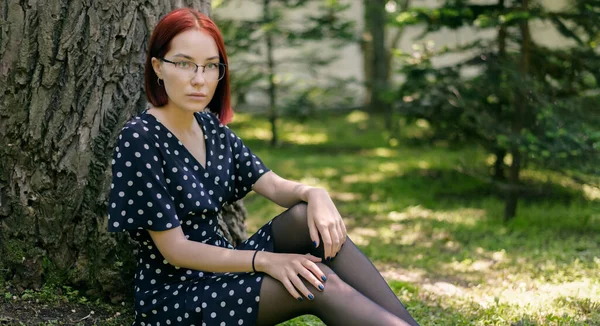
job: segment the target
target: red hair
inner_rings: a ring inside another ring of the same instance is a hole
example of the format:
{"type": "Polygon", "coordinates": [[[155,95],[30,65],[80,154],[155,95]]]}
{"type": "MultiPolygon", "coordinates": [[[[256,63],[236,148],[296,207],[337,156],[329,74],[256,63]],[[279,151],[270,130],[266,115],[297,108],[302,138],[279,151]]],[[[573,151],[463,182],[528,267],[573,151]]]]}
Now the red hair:
{"type": "MultiPolygon", "coordinates": [[[[158,22],[150,38],[145,66],[145,89],[148,100],[156,107],[167,105],[168,99],[164,86],[158,85],[157,81],[158,77],[153,69],[151,60],[153,57],[162,58],[169,50],[171,40],[180,33],[191,29],[196,29],[207,32],[215,41],[219,52],[220,62],[227,65],[228,61],[225,49],[223,38],[218,28],[210,18],[194,9],[188,8],[180,8],[172,11],[166,15],[158,22]]],[[[221,123],[225,124],[231,121],[233,117],[233,111],[230,104],[230,85],[229,70],[226,65],[224,77],[218,83],[215,93],[208,106],[209,110],[217,115],[221,123]]]]}

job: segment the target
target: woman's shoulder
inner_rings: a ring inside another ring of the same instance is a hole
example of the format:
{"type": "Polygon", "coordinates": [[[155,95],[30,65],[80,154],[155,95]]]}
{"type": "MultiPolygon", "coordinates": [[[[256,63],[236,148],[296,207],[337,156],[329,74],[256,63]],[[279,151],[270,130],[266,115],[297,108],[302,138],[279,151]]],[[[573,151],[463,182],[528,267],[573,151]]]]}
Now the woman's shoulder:
{"type": "Polygon", "coordinates": [[[119,138],[121,139],[124,137],[139,139],[151,139],[156,132],[152,127],[147,114],[141,113],[130,118],[121,128],[119,138]]]}

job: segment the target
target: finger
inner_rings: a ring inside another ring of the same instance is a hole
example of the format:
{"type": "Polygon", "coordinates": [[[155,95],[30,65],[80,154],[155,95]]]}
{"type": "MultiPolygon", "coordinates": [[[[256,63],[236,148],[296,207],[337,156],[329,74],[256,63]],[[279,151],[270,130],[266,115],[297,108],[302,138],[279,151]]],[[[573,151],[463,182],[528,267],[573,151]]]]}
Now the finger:
{"type": "Polygon", "coordinates": [[[311,239],[312,239],[314,248],[316,248],[320,245],[319,240],[319,233],[316,225],[313,218],[309,218],[308,221],[309,234],[311,239]]]}
{"type": "Polygon", "coordinates": [[[322,258],[314,256],[310,254],[306,254],[305,257],[313,262],[321,262],[322,260],[322,258]]]}
{"type": "MultiPolygon", "coordinates": [[[[303,278],[308,282],[314,286],[317,290],[322,291],[324,290],[324,286],[321,282],[312,272],[305,264],[303,267],[305,267],[300,271],[299,275],[303,278]]],[[[311,264],[312,264],[312,262],[307,261],[304,263],[311,264]]]]}
{"type": "Polygon", "coordinates": [[[332,241],[330,231],[328,228],[323,228],[319,230],[323,243],[324,254],[324,258],[326,259],[331,257],[332,249],[332,241]]]}
{"type": "Polygon", "coordinates": [[[298,292],[292,283],[289,279],[290,278],[284,278],[281,282],[289,293],[297,300],[302,301],[302,297],[298,292]]]}
{"type": "Polygon", "coordinates": [[[317,277],[317,279],[323,281],[321,282],[326,282],[327,278],[325,274],[323,272],[319,267],[319,266],[314,263],[310,262],[307,262],[305,266],[313,275],[317,277]]]}
{"type": "Polygon", "coordinates": [[[332,239],[332,247],[331,258],[332,258],[336,255],[339,250],[340,242],[340,238],[337,227],[335,224],[331,229],[330,232],[332,239]]]}
{"type": "MultiPolygon", "coordinates": [[[[314,300],[314,295],[310,292],[306,286],[302,281],[298,275],[299,274],[292,273],[289,276],[290,281],[291,281],[295,288],[307,298],[310,300],[314,300]]],[[[301,268],[302,269],[306,270],[304,269],[306,268],[301,268]]]]}
{"type": "Polygon", "coordinates": [[[340,222],[338,225],[338,233],[340,237],[340,242],[338,250],[336,254],[341,250],[342,246],[346,240],[346,231],[345,233],[343,222],[340,222]]]}

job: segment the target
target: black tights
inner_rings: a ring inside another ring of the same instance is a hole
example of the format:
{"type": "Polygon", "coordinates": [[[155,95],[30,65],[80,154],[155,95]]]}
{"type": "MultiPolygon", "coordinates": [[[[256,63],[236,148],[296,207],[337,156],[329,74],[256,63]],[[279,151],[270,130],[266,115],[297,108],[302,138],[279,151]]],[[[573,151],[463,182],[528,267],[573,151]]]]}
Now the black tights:
{"type": "MultiPolygon", "coordinates": [[[[348,237],[342,248],[333,260],[317,264],[327,277],[324,292],[319,291],[311,284],[302,279],[315,298],[310,300],[299,301],[291,296],[279,281],[266,275],[261,286],[257,325],[273,325],[306,314],[315,315],[328,325],[419,325],[407,311],[383,278],[367,257],[361,252],[348,237]]],[[[306,204],[302,203],[289,209],[275,218],[272,223],[275,252],[284,253],[311,254],[323,258],[323,246],[314,249],[308,230],[306,204]]]]}

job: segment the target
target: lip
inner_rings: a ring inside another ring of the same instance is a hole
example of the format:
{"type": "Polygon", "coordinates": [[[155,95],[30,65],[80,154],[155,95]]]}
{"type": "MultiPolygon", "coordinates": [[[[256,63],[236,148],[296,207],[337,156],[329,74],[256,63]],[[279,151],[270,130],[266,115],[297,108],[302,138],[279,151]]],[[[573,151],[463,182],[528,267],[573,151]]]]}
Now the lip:
{"type": "Polygon", "coordinates": [[[192,94],[188,94],[186,95],[194,99],[202,99],[206,98],[206,94],[202,93],[190,93],[192,94]]]}

